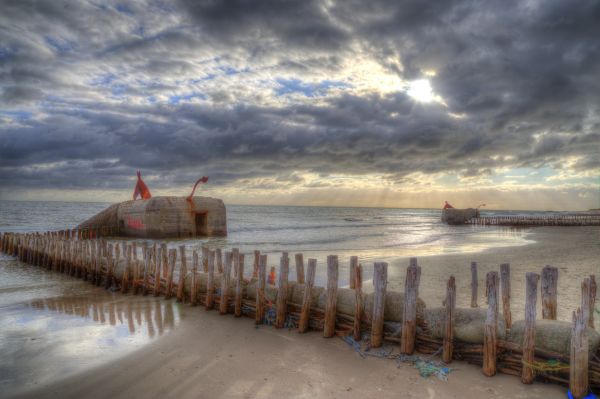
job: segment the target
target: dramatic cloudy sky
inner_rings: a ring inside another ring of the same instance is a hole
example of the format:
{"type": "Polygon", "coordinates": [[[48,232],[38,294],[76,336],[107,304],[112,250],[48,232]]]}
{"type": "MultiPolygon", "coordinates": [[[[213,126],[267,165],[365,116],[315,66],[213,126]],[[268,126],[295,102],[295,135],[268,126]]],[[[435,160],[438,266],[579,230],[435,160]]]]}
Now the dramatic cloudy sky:
{"type": "Polygon", "coordinates": [[[585,209],[600,206],[600,2],[571,0],[509,1],[195,1],[123,1],[1,0],[0,5],[0,199],[125,200],[132,194],[136,169],[140,169],[153,194],[187,194],[198,176],[210,175],[210,184],[200,190],[231,203],[440,207],[445,198],[459,207],[484,203],[493,208],[546,209],[585,209]]]}

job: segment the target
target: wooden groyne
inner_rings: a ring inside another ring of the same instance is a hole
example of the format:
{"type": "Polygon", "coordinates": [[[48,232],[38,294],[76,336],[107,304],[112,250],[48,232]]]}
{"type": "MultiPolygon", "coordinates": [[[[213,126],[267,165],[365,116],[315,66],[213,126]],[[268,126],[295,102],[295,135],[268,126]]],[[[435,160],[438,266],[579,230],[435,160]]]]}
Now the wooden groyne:
{"type": "MultiPolygon", "coordinates": [[[[323,337],[340,336],[354,345],[366,341],[371,348],[381,345],[383,341],[397,345],[401,355],[410,360],[414,351],[427,354],[440,354],[447,364],[457,358],[481,366],[483,374],[490,377],[499,372],[518,376],[526,384],[536,380],[555,382],[568,386],[575,398],[583,398],[590,389],[600,389],[600,336],[593,329],[597,287],[595,275],[582,281],[581,306],[574,311],[572,323],[556,321],[558,270],[548,266],[539,273],[528,273],[526,280],[525,320],[515,322],[510,315],[510,293],[516,284],[510,284],[510,264],[502,264],[499,271],[488,272],[485,280],[487,301],[486,308],[477,308],[477,279],[471,287],[472,308],[456,308],[456,280],[449,275],[443,307],[428,308],[418,296],[421,273],[416,257],[411,259],[406,271],[404,293],[387,290],[387,262],[377,262],[374,266],[374,293],[363,293],[362,288],[362,266],[355,256],[350,261],[350,288],[339,288],[339,258],[333,254],[327,258],[327,287],[313,286],[317,260],[309,259],[305,275],[304,260],[300,253],[295,256],[295,279],[290,280],[289,256],[285,251],[279,259],[278,287],[267,282],[268,257],[258,251],[245,255],[234,249],[227,251],[202,247],[200,252],[192,249],[190,258],[186,247],[168,248],[166,244],[105,239],[88,230],[38,233],[4,233],[0,235],[0,250],[22,262],[69,275],[124,294],[174,297],[180,302],[254,319],[256,324],[266,324],[281,328],[322,331],[323,337]],[[542,319],[537,318],[536,307],[538,287],[541,295],[542,319]],[[565,350],[564,339],[552,340],[558,333],[564,338],[565,327],[571,344],[565,350]],[[245,262],[251,272],[244,276],[245,262]]],[[[470,264],[473,277],[477,275],[477,263],[470,264]]]]}
{"type": "Polygon", "coordinates": [[[558,216],[483,216],[471,218],[465,222],[467,224],[485,226],[491,225],[506,226],[521,226],[525,227],[542,226],[600,226],[600,215],[560,215],[558,216]]]}

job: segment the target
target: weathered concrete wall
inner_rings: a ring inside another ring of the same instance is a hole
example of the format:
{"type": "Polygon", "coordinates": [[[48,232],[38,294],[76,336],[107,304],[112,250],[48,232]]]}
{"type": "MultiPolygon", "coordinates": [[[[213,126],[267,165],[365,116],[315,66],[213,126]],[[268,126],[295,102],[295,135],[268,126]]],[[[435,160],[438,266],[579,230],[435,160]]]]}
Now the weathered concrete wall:
{"type": "Polygon", "coordinates": [[[113,205],[105,210],[77,226],[78,229],[86,228],[99,229],[108,227],[122,236],[149,238],[189,237],[202,235],[211,236],[227,236],[226,209],[222,200],[208,197],[193,197],[192,204],[184,197],[154,197],[147,200],[132,200],[113,205]],[[204,231],[198,231],[196,220],[197,215],[204,215],[204,231]]]}
{"type": "Polygon", "coordinates": [[[443,209],[442,212],[441,221],[451,225],[455,225],[464,224],[471,219],[479,216],[479,209],[470,208],[464,209],[450,208],[448,209],[443,209]]]}

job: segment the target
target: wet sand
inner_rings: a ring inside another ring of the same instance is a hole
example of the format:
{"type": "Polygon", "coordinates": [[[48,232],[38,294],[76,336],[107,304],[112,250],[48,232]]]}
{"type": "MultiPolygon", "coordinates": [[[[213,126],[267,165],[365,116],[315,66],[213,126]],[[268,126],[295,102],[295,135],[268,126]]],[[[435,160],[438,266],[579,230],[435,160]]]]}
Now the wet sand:
{"type": "Polygon", "coordinates": [[[477,367],[460,362],[452,363],[458,370],[452,371],[446,383],[435,378],[423,379],[413,367],[407,364],[396,365],[392,360],[372,358],[363,359],[339,338],[324,339],[316,332],[305,334],[266,327],[255,328],[252,320],[247,318],[237,319],[230,315],[221,316],[215,311],[209,312],[199,309],[185,319],[173,333],[118,361],[44,387],[23,397],[76,398],[132,398],[136,397],[155,398],[171,397],[184,398],[441,398],[565,398],[565,389],[559,386],[542,384],[524,385],[515,377],[501,374],[491,378],[485,377],[477,367]]]}
{"type": "MultiPolygon", "coordinates": [[[[168,334],[106,364],[60,379],[39,383],[36,388],[20,397],[36,398],[111,397],[115,398],[142,397],[270,398],[274,397],[407,398],[564,398],[567,390],[561,386],[536,382],[532,385],[523,385],[517,377],[500,374],[492,378],[483,376],[479,367],[456,361],[451,366],[458,369],[450,373],[447,383],[432,377],[424,380],[413,367],[407,364],[396,365],[395,361],[373,358],[363,359],[339,338],[325,339],[315,332],[305,334],[263,326],[256,328],[249,318],[236,319],[231,315],[224,316],[198,308],[187,308],[185,318],[168,334]]],[[[467,306],[470,296],[470,260],[480,262],[480,288],[486,271],[499,268],[499,263],[510,262],[512,267],[514,319],[520,319],[522,314],[522,282],[525,271],[539,271],[546,263],[559,267],[559,317],[566,319],[579,301],[581,278],[599,270],[597,262],[600,257],[600,228],[539,228],[532,231],[530,238],[537,242],[526,246],[492,249],[478,253],[420,257],[419,262],[423,268],[421,283],[421,295],[431,307],[441,303],[446,279],[451,273],[457,276],[457,306],[467,306]]],[[[390,258],[389,289],[398,289],[403,286],[403,277],[407,258],[390,258]]],[[[479,304],[484,304],[482,287],[479,304]]],[[[125,300],[135,299],[124,295],[125,300]]]]}

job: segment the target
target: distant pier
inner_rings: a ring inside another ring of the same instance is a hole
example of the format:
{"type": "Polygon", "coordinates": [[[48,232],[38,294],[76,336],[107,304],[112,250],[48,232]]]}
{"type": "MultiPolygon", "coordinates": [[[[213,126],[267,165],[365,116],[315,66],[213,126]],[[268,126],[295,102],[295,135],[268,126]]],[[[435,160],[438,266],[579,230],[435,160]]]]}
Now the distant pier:
{"type": "Polygon", "coordinates": [[[491,216],[475,217],[470,219],[465,222],[466,224],[487,226],[487,225],[510,226],[521,226],[525,227],[538,226],[600,226],[600,214],[594,215],[587,214],[585,215],[564,215],[542,216],[491,216]]]}

